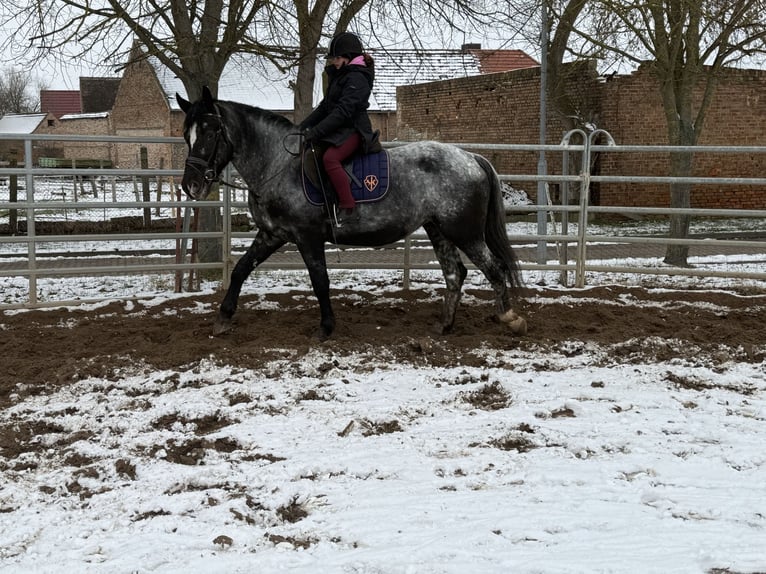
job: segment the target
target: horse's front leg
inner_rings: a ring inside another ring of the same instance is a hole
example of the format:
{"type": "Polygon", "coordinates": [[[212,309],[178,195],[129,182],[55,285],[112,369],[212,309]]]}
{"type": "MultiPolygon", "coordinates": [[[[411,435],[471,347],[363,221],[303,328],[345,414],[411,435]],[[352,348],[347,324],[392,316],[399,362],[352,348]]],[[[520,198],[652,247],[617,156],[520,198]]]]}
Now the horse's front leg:
{"type": "Polygon", "coordinates": [[[323,240],[317,239],[312,241],[302,242],[297,245],[308,271],[314,292],[319,304],[321,313],[319,336],[320,340],[327,339],[335,329],[335,319],[330,300],[329,289],[329,277],[327,271],[325,249],[323,240]]]}
{"type": "Polygon", "coordinates": [[[214,336],[229,331],[232,326],[232,318],[236,310],[239,297],[243,283],[254,269],[264,261],[280,247],[285,244],[285,240],[275,237],[267,232],[259,231],[255,239],[244,255],[240,258],[231,274],[230,285],[219,310],[219,314],[213,329],[214,336]]]}

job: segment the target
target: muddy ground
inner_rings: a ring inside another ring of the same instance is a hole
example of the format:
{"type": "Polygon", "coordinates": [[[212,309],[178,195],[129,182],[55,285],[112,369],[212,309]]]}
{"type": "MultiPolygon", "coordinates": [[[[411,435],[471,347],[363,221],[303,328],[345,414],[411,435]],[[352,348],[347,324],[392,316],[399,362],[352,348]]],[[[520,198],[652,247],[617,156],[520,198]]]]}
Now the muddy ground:
{"type": "Polygon", "coordinates": [[[212,326],[222,294],[187,297],[149,306],[134,302],[115,302],[95,310],[61,309],[0,314],[1,408],[32,394],[90,376],[112,379],[126,366],[140,364],[161,369],[181,368],[204,358],[244,368],[257,368],[274,359],[320,347],[327,350],[328,358],[353,352],[385,357],[394,362],[428,366],[481,365],[488,359],[479,349],[539,351],[542,370],[547,353],[580,353],[590,342],[609,349],[609,360],[618,362],[683,360],[715,365],[731,360],[758,362],[766,360],[766,292],[673,291],[638,288],[601,287],[582,291],[534,290],[517,308],[529,321],[529,333],[518,338],[492,319],[493,306],[488,289],[466,289],[453,334],[441,335],[436,327],[440,312],[440,300],[427,291],[366,292],[334,291],[333,299],[338,328],[331,339],[320,343],[317,338],[318,310],[311,292],[299,290],[281,294],[242,295],[233,331],[219,337],[212,337],[212,326]]]}

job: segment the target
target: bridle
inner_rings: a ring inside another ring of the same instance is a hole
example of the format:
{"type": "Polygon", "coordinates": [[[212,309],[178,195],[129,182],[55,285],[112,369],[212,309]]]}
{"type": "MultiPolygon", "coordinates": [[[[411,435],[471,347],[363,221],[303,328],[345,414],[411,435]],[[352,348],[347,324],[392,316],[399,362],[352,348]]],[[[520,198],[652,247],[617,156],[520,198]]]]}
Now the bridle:
{"type": "Polygon", "coordinates": [[[218,127],[215,133],[215,137],[212,150],[209,155],[208,159],[204,159],[188,155],[185,162],[187,167],[201,175],[205,185],[208,186],[215,182],[219,182],[238,189],[248,189],[236,185],[227,183],[220,178],[220,176],[215,174],[214,162],[218,149],[220,141],[224,138],[223,121],[220,115],[212,113],[208,113],[203,116],[212,117],[216,119],[218,123],[218,127]]]}

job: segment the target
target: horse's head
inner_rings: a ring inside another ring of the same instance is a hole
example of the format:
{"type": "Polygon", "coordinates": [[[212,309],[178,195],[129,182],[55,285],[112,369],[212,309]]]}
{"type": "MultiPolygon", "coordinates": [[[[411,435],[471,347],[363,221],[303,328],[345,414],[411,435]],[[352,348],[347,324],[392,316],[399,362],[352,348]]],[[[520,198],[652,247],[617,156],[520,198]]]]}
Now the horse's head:
{"type": "Polygon", "coordinates": [[[184,137],[189,149],[182,181],[182,188],[191,199],[204,200],[209,193],[211,184],[217,181],[221,172],[231,159],[232,150],[219,109],[209,89],[205,86],[200,100],[192,104],[176,93],[177,102],[186,115],[184,122],[184,137]]]}

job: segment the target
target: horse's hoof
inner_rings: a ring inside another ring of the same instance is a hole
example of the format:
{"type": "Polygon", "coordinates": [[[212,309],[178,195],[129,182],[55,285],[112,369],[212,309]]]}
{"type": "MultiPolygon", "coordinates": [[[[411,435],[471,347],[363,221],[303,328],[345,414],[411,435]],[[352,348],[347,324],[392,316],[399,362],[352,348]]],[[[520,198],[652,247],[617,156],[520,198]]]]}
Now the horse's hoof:
{"type": "Polygon", "coordinates": [[[512,309],[498,316],[499,322],[505,323],[510,329],[513,334],[523,336],[527,334],[527,323],[525,319],[517,314],[512,309]]]}
{"type": "Polygon", "coordinates": [[[321,320],[318,333],[318,337],[320,341],[324,341],[328,339],[333,333],[335,329],[335,322],[334,317],[326,320],[321,320]]]}
{"type": "Polygon", "coordinates": [[[326,340],[330,339],[334,331],[334,327],[329,329],[327,326],[320,325],[320,326],[316,334],[317,337],[320,342],[326,341],[326,340]]]}
{"type": "Polygon", "coordinates": [[[317,333],[317,337],[320,342],[326,341],[327,340],[331,337],[332,333],[331,331],[329,332],[325,331],[325,330],[320,328],[317,333]]]}
{"type": "Polygon", "coordinates": [[[231,320],[225,320],[219,318],[215,323],[213,327],[213,336],[219,336],[231,330],[232,328],[232,324],[231,320]]]}

